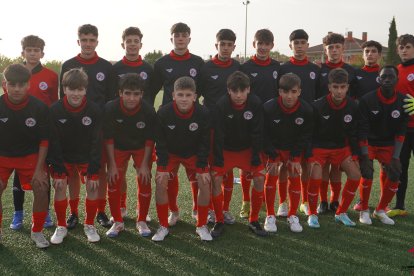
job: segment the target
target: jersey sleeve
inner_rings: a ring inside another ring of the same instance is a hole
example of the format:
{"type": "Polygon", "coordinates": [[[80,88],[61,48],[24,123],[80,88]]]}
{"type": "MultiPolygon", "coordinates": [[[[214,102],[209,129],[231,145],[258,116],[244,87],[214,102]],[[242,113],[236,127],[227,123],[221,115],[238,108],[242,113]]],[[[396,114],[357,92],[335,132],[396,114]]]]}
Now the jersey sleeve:
{"type": "Polygon", "coordinates": [[[116,98],[117,96],[117,76],[113,67],[111,64],[109,64],[108,77],[106,80],[105,97],[105,102],[108,102],[116,98]]]}
{"type": "Polygon", "coordinates": [[[91,144],[91,148],[89,156],[89,163],[87,171],[88,176],[89,175],[97,175],[99,171],[100,167],[101,158],[102,150],[102,132],[103,116],[102,112],[98,109],[96,111],[96,124],[94,125],[92,138],[93,136],[94,138],[91,144]]]}
{"type": "Polygon", "coordinates": [[[166,135],[163,126],[162,116],[161,115],[159,110],[156,117],[155,130],[156,151],[157,159],[157,166],[164,167],[168,166],[168,150],[167,146],[166,135]]]}
{"type": "Polygon", "coordinates": [[[213,165],[219,167],[223,167],[224,165],[223,149],[224,143],[224,122],[222,114],[221,108],[218,107],[214,109],[213,114],[213,123],[212,127],[214,130],[213,150],[214,160],[213,165]]]}
{"type": "Polygon", "coordinates": [[[148,113],[148,127],[146,128],[145,137],[145,141],[146,145],[151,144],[153,145],[155,141],[155,135],[156,123],[157,119],[155,110],[151,105],[151,108],[149,112],[148,113]]]}
{"type": "Polygon", "coordinates": [[[49,97],[50,101],[52,104],[58,101],[59,95],[59,86],[58,75],[53,72],[54,73],[53,76],[50,87],[49,88],[49,97]]]}
{"type": "Polygon", "coordinates": [[[197,160],[196,167],[205,171],[208,166],[208,158],[210,150],[210,137],[211,139],[210,132],[211,127],[210,120],[211,122],[210,116],[206,110],[206,114],[204,114],[202,130],[200,139],[200,143],[198,149],[197,156],[197,160]]]}
{"type": "Polygon", "coordinates": [[[264,119],[264,129],[263,133],[264,147],[264,151],[266,155],[268,155],[271,160],[275,160],[277,156],[277,153],[275,148],[273,145],[271,135],[271,131],[272,127],[271,123],[272,121],[265,109],[264,109],[263,113],[264,119]]]}
{"type": "Polygon", "coordinates": [[[251,132],[252,150],[252,154],[251,165],[254,166],[259,166],[261,163],[260,152],[261,154],[263,143],[263,110],[261,105],[257,105],[254,115],[250,123],[251,123],[251,132]]]}
{"type": "Polygon", "coordinates": [[[111,103],[107,103],[105,106],[104,110],[103,129],[103,137],[105,141],[105,143],[109,142],[109,143],[113,142],[115,135],[114,131],[115,129],[113,114],[113,110],[111,107],[111,103]]]}
{"type": "Polygon", "coordinates": [[[59,138],[57,126],[55,124],[56,120],[55,113],[52,109],[50,113],[49,119],[50,129],[49,127],[50,136],[48,154],[47,161],[51,166],[52,170],[52,174],[62,175],[63,174],[67,174],[66,168],[65,168],[64,164],[62,147],[61,146],[61,142],[59,138]]]}

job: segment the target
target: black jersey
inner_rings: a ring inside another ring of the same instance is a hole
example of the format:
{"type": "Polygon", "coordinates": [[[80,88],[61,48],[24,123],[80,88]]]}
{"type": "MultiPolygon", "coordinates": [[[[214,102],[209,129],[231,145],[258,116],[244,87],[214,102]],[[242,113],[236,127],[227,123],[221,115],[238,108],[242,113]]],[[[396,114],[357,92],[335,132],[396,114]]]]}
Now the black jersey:
{"type": "Polygon", "coordinates": [[[151,65],[146,62],[142,60],[141,56],[139,56],[138,60],[134,61],[130,61],[125,57],[113,65],[113,68],[116,79],[116,88],[115,90],[117,94],[119,90],[119,81],[122,76],[128,73],[134,73],[139,74],[141,78],[145,81],[144,99],[152,105],[154,104],[153,91],[152,85],[153,77],[153,69],[151,65]]]}
{"type": "Polygon", "coordinates": [[[180,56],[171,51],[170,53],[162,57],[155,62],[154,67],[154,88],[152,97],[153,99],[162,87],[164,90],[162,105],[166,104],[173,101],[172,97],[172,93],[174,89],[174,82],[179,78],[184,76],[188,76],[193,78],[198,85],[200,72],[204,62],[201,57],[191,54],[187,51],[184,55],[180,56]]]}
{"type": "Polygon", "coordinates": [[[197,103],[189,113],[183,115],[179,110],[174,101],[160,107],[157,113],[156,136],[156,144],[157,166],[167,166],[170,154],[178,156],[182,158],[188,158],[192,156],[197,156],[197,168],[205,169],[207,166],[207,159],[209,154],[210,142],[210,116],[207,108],[197,103]]]}
{"type": "Polygon", "coordinates": [[[263,107],[260,99],[255,95],[250,93],[245,104],[241,106],[236,106],[232,103],[229,95],[223,96],[217,103],[214,113],[214,165],[220,167],[224,166],[223,154],[223,150],[230,151],[240,151],[252,148],[252,158],[251,163],[253,166],[257,166],[261,164],[260,157],[260,152],[262,151],[263,139],[263,107]]]}
{"type": "Polygon", "coordinates": [[[239,62],[233,59],[229,59],[228,61],[224,62],[220,61],[216,55],[213,59],[207,62],[203,67],[201,71],[199,87],[197,92],[204,97],[204,105],[211,111],[212,111],[217,102],[223,95],[227,94],[227,80],[230,75],[235,72],[239,70],[240,66],[239,62]]]}
{"type": "Polygon", "coordinates": [[[105,140],[111,140],[108,142],[113,142],[115,149],[122,150],[137,150],[142,149],[147,145],[154,145],[154,131],[156,119],[155,115],[156,115],[154,108],[144,101],[143,100],[137,110],[129,111],[124,107],[121,97],[107,103],[105,107],[104,124],[104,136],[105,140]]]}
{"type": "Polygon", "coordinates": [[[50,109],[51,127],[51,143],[48,158],[48,160],[52,167],[54,172],[60,174],[67,173],[65,168],[64,163],[79,164],[88,164],[87,175],[95,175],[99,172],[102,147],[102,119],[103,115],[100,107],[94,103],[84,100],[81,106],[77,108],[71,107],[67,101],[66,97],[53,104],[50,109]]]}
{"type": "Polygon", "coordinates": [[[278,76],[280,68],[280,64],[279,62],[269,58],[264,61],[259,60],[255,55],[254,57],[241,65],[241,71],[248,75],[250,79],[250,84],[251,92],[255,94],[260,98],[263,103],[277,96],[278,94],[278,76]]]}
{"type": "Polygon", "coordinates": [[[380,86],[379,81],[379,69],[380,69],[378,65],[370,67],[371,66],[365,66],[355,71],[356,80],[356,94],[354,95],[356,99],[359,99],[367,93],[377,89],[380,86]]]}
{"type": "Polygon", "coordinates": [[[379,89],[377,89],[368,93],[359,100],[359,108],[361,115],[361,121],[359,129],[359,139],[363,141],[368,140],[368,144],[374,146],[394,146],[395,138],[399,136],[405,136],[409,116],[404,111],[403,105],[405,96],[399,93],[395,93],[392,97],[388,99],[384,97],[379,89]]]}
{"type": "MultiPolygon", "coordinates": [[[[115,91],[115,81],[112,64],[106,60],[100,57],[96,53],[93,58],[87,60],[82,58],[80,54],[75,57],[64,62],[62,65],[60,77],[60,81],[62,82],[63,74],[71,69],[80,67],[84,69],[88,76],[88,85],[87,89],[86,94],[88,101],[93,102],[97,104],[102,108],[106,102],[113,99],[116,95],[117,91],[115,91]]],[[[64,93],[63,88],[60,82],[60,98],[64,98],[64,93]]]]}
{"type": "Polygon", "coordinates": [[[318,99],[325,96],[329,94],[328,83],[328,76],[330,71],[337,68],[341,68],[347,71],[348,75],[348,82],[349,84],[348,95],[354,98],[356,94],[355,71],[354,67],[346,63],[342,62],[335,64],[333,64],[327,61],[326,63],[322,64],[321,68],[317,94],[315,99],[318,99]]]}
{"type": "Polygon", "coordinates": [[[10,102],[6,93],[0,97],[0,156],[9,157],[23,157],[31,154],[38,153],[40,144],[47,146],[49,138],[49,118],[47,105],[42,102],[38,99],[32,96],[28,96],[21,104],[16,105],[10,102]]]}
{"type": "Polygon", "coordinates": [[[300,97],[309,103],[312,103],[316,98],[319,79],[320,73],[320,67],[313,63],[308,61],[307,58],[301,61],[298,60],[293,57],[291,57],[289,61],[281,65],[279,72],[279,80],[285,74],[289,73],[293,73],[297,75],[301,80],[301,93],[300,97]]]}
{"type": "Polygon", "coordinates": [[[313,128],[313,111],[312,106],[308,104],[305,100],[299,99],[296,105],[291,108],[286,108],[283,104],[280,96],[269,101],[264,104],[264,150],[266,154],[273,159],[277,158],[276,150],[284,150],[290,152],[291,158],[300,157],[302,153],[306,150],[311,141],[313,128]]]}
{"type": "Polygon", "coordinates": [[[360,116],[356,102],[349,97],[345,98],[343,102],[339,106],[334,103],[330,93],[328,95],[312,103],[314,110],[314,126],[312,142],[312,147],[314,148],[335,149],[342,148],[348,145],[351,147],[352,153],[354,155],[359,155],[358,138],[358,121],[360,120],[360,116]]]}

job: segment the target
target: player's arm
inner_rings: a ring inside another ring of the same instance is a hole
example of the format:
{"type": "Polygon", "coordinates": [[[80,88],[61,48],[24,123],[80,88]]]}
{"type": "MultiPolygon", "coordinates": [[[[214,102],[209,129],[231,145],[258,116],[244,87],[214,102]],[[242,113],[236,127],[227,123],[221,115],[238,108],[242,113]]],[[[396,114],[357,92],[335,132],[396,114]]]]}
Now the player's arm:
{"type": "Polygon", "coordinates": [[[150,100],[151,98],[151,103],[154,103],[157,95],[163,86],[164,85],[164,81],[162,69],[160,62],[160,60],[158,60],[154,65],[154,72],[153,77],[151,83],[151,93],[150,100]]]}
{"type": "Polygon", "coordinates": [[[263,136],[264,146],[263,146],[265,154],[268,156],[271,161],[276,160],[277,156],[277,154],[276,150],[273,145],[271,135],[271,130],[273,127],[271,123],[273,121],[266,110],[264,110],[264,127],[263,136]]]}
{"type": "Polygon", "coordinates": [[[222,113],[221,108],[217,106],[214,110],[213,115],[212,127],[214,131],[213,142],[213,152],[214,160],[213,165],[219,167],[223,167],[224,165],[223,149],[224,145],[224,117],[222,113]]]}
{"type": "Polygon", "coordinates": [[[99,177],[99,173],[101,158],[103,134],[102,136],[103,114],[98,108],[95,111],[95,123],[92,130],[92,137],[94,137],[92,141],[89,156],[89,162],[87,172],[87,180],[91,182],[95,185],[95,181],[97,181],[99,177]]]}
{"type": "Polygon", "coordinates": [[[58,101],[59,95],[59,91],[58,75],[55,73],[53,73],[53,76],[50,87],[49,88],[49,98],[52,104],[58,101]]]}
{"type": "Polygon", "coordinates": [[[261,105],[258,105],[254,112],[254,116],[253,117],[250,121],[250,131],[251,131],[250,135],[252,143],[252,154],[251,165],[254,166],[259,166],[261,163],[260,154],[262,150],[263,142],[263,110],[261,105]]]}
{"type": "Polygon", "coordinates": [[[154,127],[156,120],[156,114],[154,109],[152,108],[150,113],[146,116],[148,116],[148,127],[146,127],[145,134],[146,141],[145,143],[144,156],[142,161],[138,168],[136,168],[138,177],[140,177],[142,181],[142,183],[151,185],[150,184],[151,176],[151,167],[152,163],[151,161],[152,153],[154,145],[155,137],[154,133],[155,131],[154,127]]]}
{"type": "Polygon", "coordinates": [[[112,100],[117,97],[118,93],[117,88],[117,77],[115,73],[114,69],[112,65],[111,64],[108,70],[108,75],[105,81],[106,81],[105,94],[105,102],[110,102],[108,101],[112,100]]]}
{"type": "Polygon", "coordinates": [[[360,152],[359,159],[359,163],[362,177],[368,179],[372,179],[373,175],[373,162],[369,159],[368,152],[368,145],[369,123],[369,108],[366,102],[365,98],[361,98],[358,104],[359,113],[360,115],[358,123],[358,136],[360,152]]]}
{"type": "Polygon", "coordinates": [[[114,136],[115,138],[114,130],[114,126],[111,105],[110,103],[106,103],[104,111],[103,132],[105,147],[107,155],[108,161],[108,165],[107,178],[110,185],[114,184],[117,179],[119,178],[119,174],[117,166],[115,161],[114,146],[114,136]]]}
{"type": "Polygon", "coordinates": [[[157,165],[158,167],[157,170],[167,169],[166,168],[168,164],[169,155],[168,157],[167,138],[163,127],[164,125],[159,109],[157,113],[155,127],[155,139],[156,145],[157,165]]]}
{"type": "Polygon", "coordinates": [[[203,121],[200,122],[204,125],[202,125],[200,141],[200,143],[198,147],[197,156],[197,162],[196,166],[198,171],[198,173],[207,173],[208,171],[208,158],[210,150],[210,132],[211,126],[210,115],[207,111],[204,115],[203,121]]]}
{"type": "Polygon", "coordinates": [[[46,105],[42,105],[41,109],[39,112],[39,118],[38,122],[39,126],[38,129],[38,133],[40,140],[39,148],[38,153],[38,159],[35,168],[34,174],[32,179],[32,183],[39,183],[44,190],[48,189],[49,182],[48,181],[47,174],[45,171],[46,160],[49,144],[50,131],[49,128],[49,111],[46,105]]]}

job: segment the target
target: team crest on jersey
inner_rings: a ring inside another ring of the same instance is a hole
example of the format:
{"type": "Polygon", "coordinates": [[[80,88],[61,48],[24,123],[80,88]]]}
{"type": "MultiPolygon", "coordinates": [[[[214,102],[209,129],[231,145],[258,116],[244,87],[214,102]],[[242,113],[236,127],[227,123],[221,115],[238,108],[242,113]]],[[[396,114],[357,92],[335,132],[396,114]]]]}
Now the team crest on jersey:
{"type": "Polygon", "coordinates": [[[328,120],[330,117],[330,115],[325,115],[327,116],[321,116],[325,119],[328,120]]]}
{"type": "Polygon", "coordinates": [[[67,119],[59,119],[58,121],[63,124],[66,123],[67,119]]]}
{"type": "Polygon", "coordinates": [[[322,78],[323,77],[326,77],[327,75],[327,73],[321,73],[322,78]]]}
{"type": "Polygon", "coordinates": [[[348,114],[344,116],[344,122],[348,123],[352,121],[352,116],[349,114],[348,114]]]}
{"type": "Polygon", "coordinates": [[[295,123],[298,125],[302,125],[304,123],[304,119],[300,117],[299,117],[295,119],[295,123]]]}
{"type": "Polygon", "coordinates": [[[171,68],[169,68],[165,70],[169,73],[170,73],[174,70],[171,68]]]}
{"type": "Polygon", "coordinates": [[[123,119],[117,119],[115,120],[119,123],[122,123],[123,121],[123,119]]]}
{"type": "Polygon", "coordinates": [[[198,124],[194,122],[195,123],[191,123],[189,126],[189,130],[192,131],[196,131],[198,128],[198,124]]]}
{"type": "Polygon", "coordinates": [[[278,124],[281,120],[280,119],[277,119],[273,120],[274,122],[278,124]]]}
{"type": "Polygon", "coordinates": [[[311,71],[313,72],[310,72],[310,77],[313,81],[316,77],[316,76],[315,72],[311,71]]]}
{"type": "Polygon", "coordinates": [[[142,129],[145,128],[146,125],[145,122],[139,121],[141,122],[137,122],[136,126],[138,129],[142,129]]]}
{"type": "Polygon", "coordinates": [[[414,73],[410,73],[407,77],[407,80],[411,82],[412,81],[414,80],[414,73]]]}
{"type": "Polygon", "coordinates": [[[189,73],[191,77],[195,77],[197,74],[197,70],[195,68],[191,68],[189,71],[189,73]]]}
{"type": "Polygon", "coordinates": [[[101,72],[98,72],[96,76],[96,79],[99,81],[103,81],[105,78],[105,74],[101,72]]]}
{"type": "Polygon", "coordinates": [[[215,80],[218,79],[218,75],[215,75],[211,76],[211,78],[215,80]]]}
{"type": "Polygon", "coordinates": [[[0,118],[0,121],[4,123],[6,123],[8,120],[8,118],[0,118]]]}
{"type": "Polygon", "coordinates": [[[393,110],[391,114],[392,118],[399,118],[400,116],[400,112],[398,110],[394,110],[394,112],[393,110]]]}
{"type": "Polygon", "coordinates": [[[256,77],[258,74],[259,73],[251,73],[251,76],[256,77]]]}
{"type": "Polygon", "coordinates": [[[146,80],[148,77],[147,73],[143,71],[140,73],[140,77],[144,80],[146,80]]]}
{"type": "Polygon", "coordinates": [[[245,111],[243,115],[243,117],[247,120],[249,120],[253,118],[253,113],[250,111],[245,111]]]}
{"type": "Polygon", "coordinates": [[[168,125],[168,129],[169,127],[172,131],[175,127],[175,125],[168,125]]]}
{"type": "Polygon", "coordinates": [[[29,127],[34,127],[36,125],[36,121],[35,119],[30,117],[31,118],[27,118],[25,121],[26,126],[29,127]]]}
{"type": "Polygon", "coordinates": [[[375,115],[376,115],[380,112],[377,110],[372,110],[371,112],[375,115]]]}
{"type": "Polygon", "coordinates": [[[277,79],[278,75],[278,72],[277,71],[273,71],[273,78],[276,79],[277,79]]]}
{"type": "Polygon", "coordinates": [[[92,123],[92,119],[90,117],[86,116],[82,118],[82,124],[86,126],[88,126],[92,123]]]}
{"type": "Polygon", "coordinates": [[[48,84],[45,82],[40,82],[39,85],[39,89],[44,91],[45,90],[49,89],[48,88],[48,84]]]}

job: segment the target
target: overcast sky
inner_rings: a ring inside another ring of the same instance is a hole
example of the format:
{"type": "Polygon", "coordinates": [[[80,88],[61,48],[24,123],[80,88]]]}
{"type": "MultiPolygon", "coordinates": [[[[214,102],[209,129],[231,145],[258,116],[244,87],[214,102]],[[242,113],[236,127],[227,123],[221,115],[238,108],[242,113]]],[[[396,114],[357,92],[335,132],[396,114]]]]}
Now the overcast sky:
{"type": "MultiPolygon", "coordinates": [[[[244,55],[245,31],[245,7],[242,0],[119,0],[115,1],[75,0],[60,1],[52,0],[22,1],[8,0],[1,3],[0,54],[10,57],[18,57],[21,51],[20,41],[22,37],[31,34],[38,35],[46,41],[45,60],[67,60],[80,52],[76,41],[78,26],[87,23],[96,25],[99,30],[99,44],[97,49],[98,55],[109,60],[120,60],[124,53],[120,45],[122,31],[129,26],[138,26],[144,34],[141,55],[154,50],[160,50],[164,53],[171,51],[169,28],[176,22],[185,22],[192,28],[190,51],[205,58],[215,54],[215,35],[220,28],[229,28],[235,31],[237,37],[235,54],[244,55]]],[[[368,32],[368,39],[377,40],[386,46],[388,39],[388,28],[393,16],[396,17],[398,34],[414,33],[413,14],[414,0],[350,0],[344,1],[336,0],[250,0],[248,9],[247,54],[254,54],[252,42],[255,31],[262,28],[269,28],[275,34],[275,49],[286,55],[290,55],[288,38],[291,31],[298,28],[303,28],[309,33],[311,46],[321,43],[322,38],[329,30],[344,34],[350,30],[356,38],[361,38],[362,31],[368,32]]]]}

